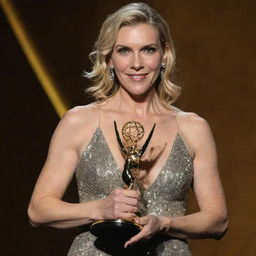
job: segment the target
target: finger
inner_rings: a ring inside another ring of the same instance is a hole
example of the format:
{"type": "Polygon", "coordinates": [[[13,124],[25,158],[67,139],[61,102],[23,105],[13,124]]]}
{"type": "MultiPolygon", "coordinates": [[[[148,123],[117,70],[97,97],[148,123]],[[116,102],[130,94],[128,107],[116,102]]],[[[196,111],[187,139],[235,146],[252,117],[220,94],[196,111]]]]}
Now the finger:
{"type": "Polygon", "coordinates": [[[136,214],[136,218],[135,216],[134,221],[138,224],[140,224],[140,216],[139,218],[136,214]]]}
{"type": "Polygon", "coordinates": [[[137,216],[136,215],[135,213],[124,212],[126,213],[121,213],[120,216],[120,218],[124,218],[125,220],[125,218],[129,219],[132,218],[132,219],[137,216]]]}
{"type": "Polygon", "coordinates": [[[114,216],[114,218],[132,218],[136,217],[137,207],[129,206],[125,204],[118,204],[120,205],[116,205],[113,212],[114,216]]]}
{"type": "Polygon", "coordinates": [[[146,229],[142,229],[139,233],[131,238],[125,243],[124,247],[127,248],[127,246],[139,241],[140,240],[143,238],[144,238],[150,235],[149,231],[146,229]]]}
{"type": "Polygon", "coordinates": [[[138,211],[138,207],[125,204],[122,204],[122,206],[120,206],[120,210],[123,212],[127,212],[134,213],[138,211]]]}
{"type": "Polygon", "coordinates": [[[146,216],[142,217],[137,217],[136,220],[137,223],[143,226],[147,224],[148,224],[150,216],[149,218],[149,216],[146,216]]]}
{"type": "Polygon", "coordinates": [[[116,190],[113,195],[112,198],[114,201],[115,202],[119,202],[134,206],[137,206],[138,204],[138,198],[134,197],[130,197],[129,194],[125,193],[119,191],[121,190],[116,190]]]}
{"type": "Polygon", "coordinates": [[[128,197],[134,198],[138,199],[140,196],[140,191],[136,190],[127,189],[123,189],[122,192],[122,194],[128,197]]]}
{"type": "Polygon", "coordinates": [[[138,199],[129,197],[125,197],[122,199],[124,200],[122,201],[128,205],[135,206],[137,207],[139,203],[138,204],[138,199]]]}

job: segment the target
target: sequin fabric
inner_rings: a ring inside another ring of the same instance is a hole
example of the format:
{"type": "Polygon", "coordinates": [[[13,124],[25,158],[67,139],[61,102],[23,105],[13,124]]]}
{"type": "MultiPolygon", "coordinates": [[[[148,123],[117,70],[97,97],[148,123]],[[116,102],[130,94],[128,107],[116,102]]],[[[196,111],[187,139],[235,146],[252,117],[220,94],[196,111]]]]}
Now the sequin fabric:
{"type": "MultiPolygon", "coordinates": [[[[185,215],[187,194],[193,178],[193,167],[192,160],[181,136],[177,134],[169,155],[154,183],[143,193],[143,202],[145,206],[146,214],[169,216],[181,216],[185,215]]],[[[93,135],[80,160],[76,168],[76,174],[79,198],[80,202],[102,199],[111,193],[115,188],[123,186],[121,172],[107,144],[100,127],[98,127],[93,135]]],[[[67,256],[84,256],[91,255],[95,256],[116,255],[135,255],[142,256],[134,252],[123,251],[119,254],[110,254],[96,248],[94,243],[96,238],[89,232],[89,225],[84,231],[75,238],[69,251],[67,256]]],[[[188,256],[192,255],[186,241],[167,236],[163,239],[159,238],[151,252],[150,250],[144,255],[165,256],[188,256]]]]}

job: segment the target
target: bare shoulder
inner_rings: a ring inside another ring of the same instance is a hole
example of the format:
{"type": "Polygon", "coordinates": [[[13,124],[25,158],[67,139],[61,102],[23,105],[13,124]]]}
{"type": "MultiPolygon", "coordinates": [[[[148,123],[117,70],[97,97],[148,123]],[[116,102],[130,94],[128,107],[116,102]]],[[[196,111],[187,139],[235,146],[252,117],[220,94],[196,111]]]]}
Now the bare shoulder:
{"type": "Polygon", "coordinates": [[[186,133],[188,131],[195,133],[199,133],[205,131],[205,132],[210,130],[209,125],[207,121],[203,118],[197,114],[192,112],[186,112],[179,109],[175,109],[175,113],[178,127],[180,131],[182,131],[186,133]]]}
{"type": "Polygon", "coordinates": [[[55,131],[53,137],[53,141],[55,139],[64,141],[68,143],[74,144],[79,147],[82,147],[84,143],[87,143],[88,138],[89,138],[98,125],[99,109],[95,103],[83,106],[78,106],[71,109],[66,112],[59,123],[55,131]]]}
{"type": "Polygon", "coordinates": [[[95,114],[96,116],[99,112],[99,109],[96,104],[97,103],[94,103],[90,104],[82,106],[77,106],[71,109],[66,112],[60,122],[67,123],[67,125],[79,125],[84,123],[85,122],[92,122],[98,119],[95,119],[95,114]]]}
{"type": "Polygon", "coordinates": [[[195,153],[197,146],[208,141],[212,141],[213,143],[213,138],[210,126],[206,120],[197,114],[192,112],[185,112],[179,109],[175,109],[175,113],[177,122],[178,130],[180,134],[184,139],[192,155],[195,153]]]}
{"type": "Polygon", "coordinates": [[[57,130],[65,130],[65,132],[72,133],[74,137],[80,131],[88,131],[90,134],[90,129],[94,129],[97,126],[98,122],[99,110],[96,104],[94,103],[92,104],[81,106],[77,106],[67,111],[62,118],[58,125],[57,130]]]}

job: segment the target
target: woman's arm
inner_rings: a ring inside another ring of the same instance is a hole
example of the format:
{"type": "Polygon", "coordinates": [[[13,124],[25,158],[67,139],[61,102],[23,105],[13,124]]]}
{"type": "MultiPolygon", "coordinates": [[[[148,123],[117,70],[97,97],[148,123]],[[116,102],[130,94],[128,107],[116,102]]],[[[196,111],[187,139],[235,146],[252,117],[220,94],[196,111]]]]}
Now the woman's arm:
{"type": "Polygon", "coordinates": [[[98,114],[93,111],[85,111],[77,108],[68,112],[61,121],[55,131],[52,138],[46,162],[37,181],[28,209],[28,213],[31,224],[35,226],[42,225],[47,225],[59,228],[65,228],[87,224],[99,219],[104,219],[122,217],[132,217],[136,215],[133,213],[137,211],[137,206],[138,192],[134,191],[125,191],[119,188],[106,198],[107,199],[81,203],[71,203],[65,202],[61,199],[74,173],[75,168],[79,160],[81,149],[86,145],[82,145],[85,141],[89,141],[87,137],[92,135],[92,131],[96,130],[97,124],[93,126],[93,121],[98,114]],[[85,131],[89,122],[91,131],[85,131]],[[86,113],[88,122],[82,121],[86,113]]]}
{"type": "Polygon", "coordinates": [[[162,216],[147,216],[137,219],[138,223],[144,226],[141,232],[126,243],[126,246],[139,240],[144,237],[150,236],[157,232],[163,231],[172,236],[185,239],[190,238],[213,238],[218,239],[223,236],[227,228],[227,213],[224,194],[218,172],[216,149],[214,140],[211,131],[207,122],[203,119],[194,114],[183,114],[178,119],[180,133],[185,139],[191,150],[194,157],[193,165],[194,167],[194,181],[193,186],[200,210],[199,212],[179,217],[174,217],[170,218],[162,216]]]}

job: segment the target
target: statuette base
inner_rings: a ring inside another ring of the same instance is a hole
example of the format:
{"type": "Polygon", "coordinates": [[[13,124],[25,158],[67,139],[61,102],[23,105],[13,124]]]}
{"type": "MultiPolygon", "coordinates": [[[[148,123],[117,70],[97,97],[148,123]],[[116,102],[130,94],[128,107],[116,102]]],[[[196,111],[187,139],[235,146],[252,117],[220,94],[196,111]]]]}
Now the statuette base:
{"type": "Polygon", "coordinates": [[[137,224],[132,220],[128,219],[114,219],[112,220],[102,220],[95,222],[91,225],[90,231],[92,234],[100,239],[105,240],[111,240],[121,244],[123,244],[131,238],[141,231],[141,226],[137,224]]]}

